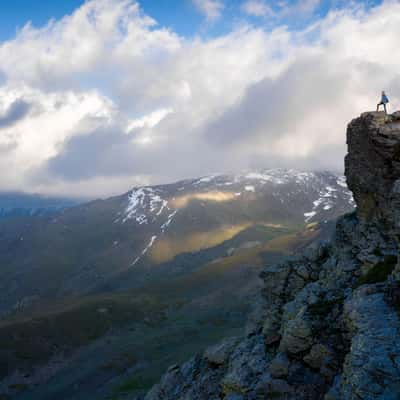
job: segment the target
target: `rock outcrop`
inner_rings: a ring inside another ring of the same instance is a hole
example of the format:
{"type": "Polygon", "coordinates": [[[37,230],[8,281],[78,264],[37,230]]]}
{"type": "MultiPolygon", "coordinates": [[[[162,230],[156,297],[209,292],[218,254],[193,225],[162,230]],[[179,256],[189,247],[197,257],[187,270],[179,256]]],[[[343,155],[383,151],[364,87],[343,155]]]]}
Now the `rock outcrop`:
{"type": "Polygon", "coordinates": [[[347,132],[348,154],[345,159],[347,183],[356,201],[358,216],[364,222],[379,226],[382,233],[398,235],[400,231],[400,145],[399,137],[400,127],[400,112],[389,115],[378,112],[373,113],[366,113],[351,122],[347,132]]]}
{"type": "Polygon", "coordinates": [[[346,177],[357,204],[357,211],[338,220],[335,235],[331,242],[307,248],[302,254],[282,264],[265,268],[260,275],[264,282],[259,302],[249,320],[245,337],[228,339],[196,356],[183,365],[171,367],[159,383],[146,395],[145,400],[251,400],[266,399],[311,400],[400,399],[400,271],[398,260],[400,229],[400,112],[390,115],[372,112],[363,114],[349,124],[347,134],[349,152],[346,158],[346,177]]]}

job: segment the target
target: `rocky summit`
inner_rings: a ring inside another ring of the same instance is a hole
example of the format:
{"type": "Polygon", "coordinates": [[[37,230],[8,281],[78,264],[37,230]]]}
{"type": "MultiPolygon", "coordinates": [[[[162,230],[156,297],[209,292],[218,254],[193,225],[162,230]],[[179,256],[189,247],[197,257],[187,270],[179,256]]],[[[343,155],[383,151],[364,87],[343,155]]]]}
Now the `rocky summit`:
{"type": "Polygon", "coordinates": [[[228,338],[194,357],[182,365],[172,365],[156,386],[146,395],[145,400],[213,400],[292,399],[301,400],[400,399],[400,267],[398,259],[400,223],[400,112],[388,115],[382,112],[368,112],[350,122],[347,132],[348,154],[346,158],[346,178],[357,205],[357,211],[339,218],[334,236],[330,242],[310,246],[297,256],[281,264],[264,268],[261,274],[264,286],[247,325],[246,336],[239,338],[228,338]]]}

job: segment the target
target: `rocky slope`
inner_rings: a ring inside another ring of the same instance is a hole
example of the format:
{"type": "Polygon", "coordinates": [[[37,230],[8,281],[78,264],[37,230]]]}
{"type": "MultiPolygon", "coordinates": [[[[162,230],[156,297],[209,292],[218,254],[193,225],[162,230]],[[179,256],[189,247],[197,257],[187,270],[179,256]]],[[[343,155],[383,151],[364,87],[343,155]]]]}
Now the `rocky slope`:
{"type": "Polygon", "coordinates": [[[400,319],[400,293],[398,253],[400,226],[400,113],[389,115],[371,112],[363,114],[349,124],[347,132],[348,152],[346,159],[346,178],[357,205],[357,211],[341,218],[337,224],[335,235],[331,242],[308,248],[299,256],[281,264],[264,268],[261,275],[264,282],[260,299],[248,323],[246,336],[241,338],[229,338],[197,355],[184,364],[171,366],[162,379],[146,396],[146,400],[214,400],[286,399],[307,400],[400,399],[400,319]]]}

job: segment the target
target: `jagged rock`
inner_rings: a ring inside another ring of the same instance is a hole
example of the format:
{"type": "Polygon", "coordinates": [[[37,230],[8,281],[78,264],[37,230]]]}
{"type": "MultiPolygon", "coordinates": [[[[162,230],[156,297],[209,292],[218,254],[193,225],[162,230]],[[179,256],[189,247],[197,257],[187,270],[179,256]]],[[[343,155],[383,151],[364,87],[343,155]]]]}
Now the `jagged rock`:
{"type": "Polygon", "coordinates": [[[324,344],[316,344],[312,346],[310,351],[303,359],[310,367],[316,369],[320,369],[324,366],[328,365],[332,361],[333,357],[332,350],[324,344]]]}
{"type": "Polygon", "coordinates": [[[227,362],[229,357],[238,341],[238,338],[228,338],[224,340],[220,343],[210,347],[204,352],[204,357],[210,364],[221,365],[227,362]]]}
{"type": "Polygon", "coordinates": [[[243,394],[249,392],[256,383],[259,377],[265,370],[265,368],[269,359],[268,355],[266,354],[264,341],[262,335],[248,337],[242,341],[236,348],[231,355],[227,372],[222,381],[223,394],[236,393],[243,394]]]}
{"type": "Polygon", "coordinates": [[[288,375],[290,363],[288,358],[285,353],[278,353],[274,359],[271,362],[269,366],[269,371],[272,377],[277,378],[282,378],[287,376],[288,375]]]}
{"type": "Polygon", "coordinates": [[[312,344],[313,340],[312,329],[311,325],[308,319],[305,314],[305,310],[303,310],[293,319],[289,320],[283,328],[283,333],[281,342],[279,347],[280,351],[286,352],[290,354],[296,354],[301,353],[310,348],[312,344]]]}
{"type": "Polygon", "coordinates": [[[399,195],[396,191],[396,182],[400,176],[400,125],[398,121],[398,114],[390,115],[380,112],[365,113],[350,123],[347,132],[348,154],[345,160],[347,183],[352,192],[357,204],[357,214],[362,221],[375,224],[381,226],[386,233],[391,235],[400,232],[399,227],[400,215],[398,205],[400,200],[399,195]]]}
{"type": "Polygon", "coordinates": [[[252,310],[249,314],[247,322],[246,321],[245,332],[246,336],[258,334],[262,331],[264,323],[267,314],[270,309],[267,304],[260,291],[255,298],[254,305],[252,310]]]}
{"type": "MultiPolygon", "coordinates": [[[[311,280],[318,279],[317,265],[304,255],[300,257],[295,258],[284,263],[267,267],[259,274],[264,281],[263,293],[266,311],[262,330],[267,344],[271,344],[279,342],[281,338],[281,321],[283,312],[282,309],[284,305],[292,300],[307,284],[311,280]]],[[[325,256],[326,248],[323,251],[311,252],[312,257],[315,261],[316,253],[320,258],[325,256]]]]}
{"type": "Polygon", "coordinates": [[[348,125],[347,136],[349,152],[346,158],[346,176],[357,205],[357,212],[342,217],[338,220],[335,233],[330,243],[310,246],[301,254],[281,264],[265,267],[262,272],[263,287],[244,337],[237,341],[230,339],[208,349],[203,356],[196,356],[181,367],[173,366],[146,397],[146,400],[206,400],[257,400],[273,398],[291,400],[400,400],[400,323],[398,313],[400,306],[400,266],[398,262],[400,230],[400,111],[390,115],[374,112],[363,114],[348,125]]]}
{"type": "Polygon", "coordinates": [[[162,378],[161,382],[153,387],[150,392],[146,395],[145,400],[157,400],[161,399],[166,400],[217,400],[219,391],[219,383],[222,377],[223,371],[218,369],[210,368],[207,361],[197,355],[180,367],[176,366],[170,367],[167,372],[162,378]]]}
{"type": "Polygon", "coordinates": [[[243,400],[245,399],[243,395],[237,394],[228,394],[229,395],[225,396],[225,399],[223,400],[243,400]]]}
{"type": "Polygon", "coordinates": [[[397,313],[385,303],[382,287],[377,286],[373,287],[363,287],[355,291],[351,299],[345,303],[345,316],[348,327],[352,332],[351,351],[346,357],[344,365],[340,388],[340,392],[344,400],[356,398],[369,399],[398,399],[400,395],[400,323],[397,313]]]}
{"type": "Polygon", "coordinates": [[[256,393],[263,396],[263,398],[270,398],[279,399],[283,400],[291,398],[294,394],[294,390],[288,383],[288,382],[282,379],[271,379],[267,385],[263,386],[262,390],[258,385],[256,389],[256,393]]]}

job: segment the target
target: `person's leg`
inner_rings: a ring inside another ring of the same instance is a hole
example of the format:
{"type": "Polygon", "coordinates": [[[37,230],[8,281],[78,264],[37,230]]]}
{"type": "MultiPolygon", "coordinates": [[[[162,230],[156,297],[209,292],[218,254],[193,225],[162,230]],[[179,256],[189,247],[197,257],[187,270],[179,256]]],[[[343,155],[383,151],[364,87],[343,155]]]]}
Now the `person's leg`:
{"type": "Polygon", "coordinates": [[[387,110],[386,103],[383,104],[384,108],[385,114],[387,114],[387,110]]]}
{"type": "Polygon", "coordinates": [[[378,102],[376,110],[378,113],[379,109],[379,106],[380,104],[378,102]]]}

